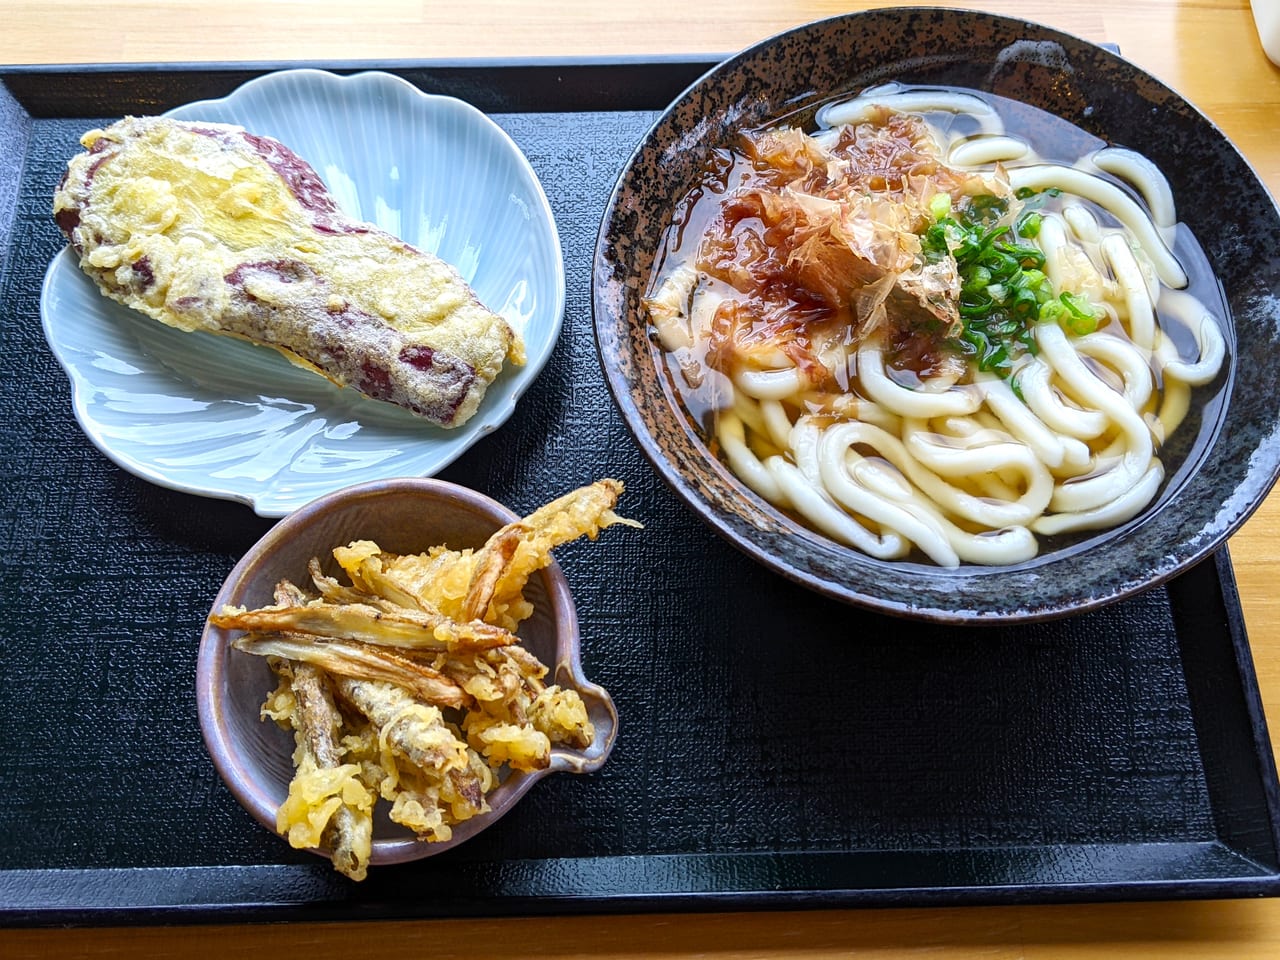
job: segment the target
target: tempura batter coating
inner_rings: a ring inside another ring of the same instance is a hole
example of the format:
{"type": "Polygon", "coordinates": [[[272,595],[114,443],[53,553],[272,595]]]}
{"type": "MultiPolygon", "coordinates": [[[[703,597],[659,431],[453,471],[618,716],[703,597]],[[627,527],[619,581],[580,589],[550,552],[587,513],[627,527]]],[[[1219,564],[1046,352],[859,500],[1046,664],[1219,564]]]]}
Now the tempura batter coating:
{"type": "Polygon", "coordinates": [[[625,487],[619,480],[604,479],[565,494],[518,521],[500,528],[479,550],[454,551],[436,547],[422,554],[399,556],[384,554],[376,543],[361,540],[334,551],[335,557],[356,585],[371,593],[438,612],[458,620],[471,620],[470,613],[482,608],[480,620],[513,631],[533,610],[521,593],[530,576],[550,563],[552,548],[580,537],[596,538],[601,530],[617,523],[639,526],[635,522],[620,517],[612,511],[625,487]]]}
{"type": "Polygon", "coordinates": [[[385,552],[373,541],[354,541],[332,552],[351,580],[350,586],[325,573],[318,557],[307,568],[318,598],[285,579],[276,584],[273,606],[252,610],[226,606],[208,618],[219,627],[248,631],[232,643],[241,651],[270,658],[283,677],[309,677],[322,697],[285,681],[269,697],[261,713],[298,732],[300,743],[320,745],[295,752],[296,774],[277,824],[295,845],[328,845],[338,870],[358,879],[346,836],[352,817],[343,807],[357,802],[362,815],[376,794],[391,804],[387,815],[426,842],[448,842],[455,825],[490,810],[487,797],[504,771],[532,772],[550,767],[557,744],[585,751],[595,742],[596,730],[580,690],[544,682],[550,669],[517,641],[514,630],[531,609],[522,592],[530,574],[550,563],[552,547],[617,523],[639,526],[612,513],[624,485],[612,479],[578,489],[494,533],[478,550],[452,551],[440,546],[407,558],[385,552]]]}
{"type": "Polygon", "coordinates": [[[524,363],[523,342],[503,318],[484,306],[453,267],[372,226],[346,217],[308,164],[282,144],[231,125],[177,121],[159,117],[130,117],[81,138],[86,151],[73,158],[54,198],[54,216],[88,273],[107,296],[177,329],[228,335],[275,348],[294,362],[375,399],[402,406],[443,427],[459,426],[472,416],[505,361],[524,363]]]}

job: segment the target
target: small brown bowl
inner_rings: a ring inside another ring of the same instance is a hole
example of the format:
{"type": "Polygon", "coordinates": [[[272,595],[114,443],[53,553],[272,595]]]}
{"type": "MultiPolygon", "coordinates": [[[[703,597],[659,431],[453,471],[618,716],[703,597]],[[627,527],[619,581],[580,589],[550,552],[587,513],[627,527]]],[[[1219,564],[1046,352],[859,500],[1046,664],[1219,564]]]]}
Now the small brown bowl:
{"type": "MultiPolygon", "coordinates": [[[[317,556],[328,573],[339,574],[331,549],[357,539],[373,539],[391,553],[416,553],[441,543],[453,548],[479,547],[494,530],[518,517],[496,501],[463,487],[434,479],[395,479],[357,485],[318,499],[281,520],[237,563],[213,603],[213,611],[229,604],[252,608],[271,604],[274,585],[283,577],[307,585],[307,561],[317,556]]],[[[487,797],[492,810],[455,826],[450,841],[426,843],[384,817],[375,817],[372,864],[398,863],[434,855],[464,842],[504,816],[541,777],[554,772],[587,773],[600,768],[611,751],[617,731],[617,712],[608,692],[584,678],[579,659],[579,631],[574,602],[562,571],[555,562],[531,577],[524,591],[535,611],[519,628],[521,643],[547,665],[556,684],[579,691],[597,732],[594,742],[583,751],[553,745],[549,767],[532,773],[511,772],[487,797]]],[[[275,833],[276,810],[286,797],[292,774],[293,736],[272,721],[259,719],[259,709],[276,682],[264,658],[240,652],[230,645],[237,632],[206,625],[199,650],[196,684],[198,712],[205,743],[215,766],[232,793],[258,822],[275,833]]]]}

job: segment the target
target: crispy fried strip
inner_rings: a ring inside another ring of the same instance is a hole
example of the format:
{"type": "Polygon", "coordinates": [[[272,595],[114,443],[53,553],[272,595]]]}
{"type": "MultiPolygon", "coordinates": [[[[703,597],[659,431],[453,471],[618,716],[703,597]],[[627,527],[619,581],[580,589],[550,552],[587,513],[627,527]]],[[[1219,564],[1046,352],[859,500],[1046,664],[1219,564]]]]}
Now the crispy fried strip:
{"type": "Polygon", "coordinates": [[[530,721],[534,727],[547,735],[552,743],[566,743],[579,749],[586,749],[594,739],[595,731],[585,704],[576,690],[554,686],[543,689],[534,699],[529,708],[530,721]]]}
{"type": "Polygon", "coordinates": [[[425,663],[387,649],[360,643],[337,640],[317,641],[305,634],[269,634],[251,633],[238,638],[233,645],[238,649],[254,655],[282,657],[312,665],[333,674],[359,679],[391,682],[403,687],[420,699],[437,706],[461,708],[473,701],[457,683],[425,663]]]}
{"type": "Polygon", "coordinates": [[[364,604],[378,607],[380,599],[357,588],[343,585],[337,579],[324,574],[318,558],[313,556],[308,564],[308,572],[322,600],[337,604],[364,604]]]}
{"type": "Polygon", "coordinates": [[[624,489],[624,485],[616,479],[604,479],[586,486],[578,488],[539,508],[515,524],[502,528],[495,537],[514,526],[524,527],[521,543],[494,588],[494,597],[507,598],[519,594],[532,573],[548,565],[554,548],[584,535],[594,541],[602,529],[617,523],[638,527],[639,523],[617,515],[612,511],[624,489]]]}
{"type": "Polygon", "coordinates": [[[491,662],[508,663],[535,691],[543,688],[541,681],[548,672],[548,667],[533,654],[521,645],[487,651],[481,655],[491,662]]]}
{"type": "MultiPolygon", "coordinates": [[[[309,752],[318,767],[331,769],[342,765],[342,755],[335,738],[342,719],[335,705],[325,676],[314,666],[304,663],[292,663],[285,666],[298,708],[293,719],[296,736],[302,748],[309,752]]],[[[324,832],[324,839],[330,850],[335,869],[353,879],[363,879],[367,869],[372,829],[371,818],[343,803],[336,808],[324,832]]]]}
{"type": "Polygon", "coordinates": [[[382,551],[371,541],[356,541],[344,547],[334,548],[333,555],[351,579],[356,589],[378,597],[398,607],[413,610],[437,611],[426,599],[417,595],[397,578],[387,574],[386,565],[397,558],[382,551]]]}
{"type": "Polygon", "coordinates": [[[463,615],[469,619],[484,619],[498,584],[514,559],[516,551],[529,529],[521,522],[505,525],[495,533],[475,555],[471,580],[463,606],[463,615]]]}
{"type": "Polygon", "coordinates": [[[470,694],[489,711],[502,713],[515,722],[524,723],[527,706],[545,688],[542,680],[548,669],[535,657],[521,647],[507,647],[472,655],[448,657],[440,665],[442,672],[470,694]]]}
{"type": "MultiPolygon", "coordinates": [[[[468,815],[474,815],[483,811],[486,807],[483,785],[473,771],[469,768],[465,770],[456,770],[450,771],[448,776],[450,785],[458,800],[465,804],[468,815]]],[[[455,802],[452,812],[457,819],[465,819],[469,817],[458,817],[457,805],[455,802]]]]}
{"type": "Polygon", "coordinates": [[[550,535],[553,539],[551,547],[566,541],[553,538],[568,534],[567,526],[573,528],[571,536],[575,538],[584,533],[593,540],[600,530],[616,523],[640,527],[638,522],[614,514],[612,510],[624,490],[623,482],[607,478],[576,489],[539,508],[518,522],[538,536],[550,535]]]}
{"type": "Polygon", "coordinates": [[[443,613],[418,598],[405,594],[399,594],[405,602],[401,602],[376,594],[366,592],[358,586],[345,586],[336,579],[323,573],[319,560],[313,557],[308,564],[309,573],[321,599],[337,604],[362,604],[374,607],[389,613],[398,613],[406,610],[424,612],[436,616],[445,617],[443,613]]]}
{"type": "Polygon", "coordinates": [[[310,599],[303,590],[290,581],[286,579],[278,582],[274,589],[274,597],[277,607],[304,606],[310,599]]]}
{"type": "Polygon", "coordinates": [[[317,599],[301,607],[270,607],[249,611],[228,606],[209,617],[210,622],[221,628],[263,632],[298,632],[335,639],[350,639],[373,644],[424,650],[469,650],[494,648],[515,643],[517,638],[507,630],[476,621],[460,623],[439,615],[419,610],[389,611],[365,604],[335,604],[317,599]]]}
{"type": "Polygon", "coordinates": [[[466,744],[459,740],[445,723],[437,710],[430,721],[412,709],[418,702],[409,694],[393,684],[339,677],[334,680],[339,694],[368,719],[395,751],[428,776],[442,777],[451,770],[467,769],[466,744]]]}
{"type": "Polygon", "coordinates": [[[624,487],[618,480],[606,479],[570,492],[518,521],[503,526],[478,550],[434,550],[428,553],[404,555],[388,554],[372,541],[357,541],[333,553],[358,587],[402,603],[412,602],[425,609],[436,609],[460,619],[481,610],[480,619],[513,630],[532,611],[521,593],[530,575],[551,563],[551,550],[582,535],[594,540],[602,529],[615,524],[640,525],[615,514],[612,509],[624,487]]]}

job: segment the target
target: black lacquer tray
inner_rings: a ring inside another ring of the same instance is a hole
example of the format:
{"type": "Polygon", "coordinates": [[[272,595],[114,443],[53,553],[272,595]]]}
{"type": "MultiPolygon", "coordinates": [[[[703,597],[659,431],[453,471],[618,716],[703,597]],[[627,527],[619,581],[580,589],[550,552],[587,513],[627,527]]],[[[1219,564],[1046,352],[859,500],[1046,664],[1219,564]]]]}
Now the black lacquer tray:
{"type": "Polygon", "coordinates": [[[84,437],[72,417],[67,379],[42,340],[38,300],[43,270],[63,243],[49,216],[51,191],[81,132],[102,120],[223,94],[272,65],[0,69],[0,357],[3,507],[0,538],[0,921],[10,925],[205,922],[1255,896],[1280,892],[1277,782],[1229,560],[1224,551],[1166,586],[1079,618],[1013,628],[960,628],[895,621],[824,600],[756,566],[708,531],[654,476],[616,414],[596,361],[589,302],[590,256],[606,198],[633,145],[662,108],[711,63],[675,57],[659,61],[326,65],[341,70],[379,66],[489,110],[523,148],[541,177],[560,226],[569,288],[563,339],[514,417],[441,474],[525,511],[576,485],[610,474],[628,482],[625,509],[646,531],[563,548],[558,556],[578,599],[586,674],[611,689],[622,718],[616,750],[600,774],[545,779],[501,822],[462,848],[412,864],[378,870],[357,886],[258,827],[221,784],[200,740],[193,690],[197,642],[211,599],[238,557],[272,524],[239,505],[160,489],[113,466],[84,437]]]}

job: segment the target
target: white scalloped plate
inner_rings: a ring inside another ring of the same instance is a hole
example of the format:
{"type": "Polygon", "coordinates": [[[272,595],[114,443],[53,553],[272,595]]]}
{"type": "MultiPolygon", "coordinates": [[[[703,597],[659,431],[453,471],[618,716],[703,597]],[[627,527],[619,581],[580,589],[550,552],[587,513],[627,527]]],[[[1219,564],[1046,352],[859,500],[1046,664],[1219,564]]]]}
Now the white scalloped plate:
{"type": "Polygon", "coordinates": [[[526,338],[527,365],[508,369],[492,384],[477,414],[461,427],[444,431],[390,404],[373,401],[290,364],[275,351],[208,334],[179,332],[106,299],[79,269],[72,251],[65,250],[49,265],[40,303],[46,339],[70,377],[76,418],[92,442],[122,468],[158,484],[190,493],[245,502],[264,517],[280,517],[330,491],[368,480],[434,474],[505,421],[548,359],[561,329],[565,299],[564,270],[555,222],[539,181],[517,145],[483,113],[456,99],[424,94],[402,79],[377,71],[346,77],[310,69],[277,72],[248,82],[224,99],[188,104],[166,114],[180,119],[228,122],[280,140],[313,165],[345,213],[369,221],[454,265],[489,307],[500,313],[526,338]]]}

